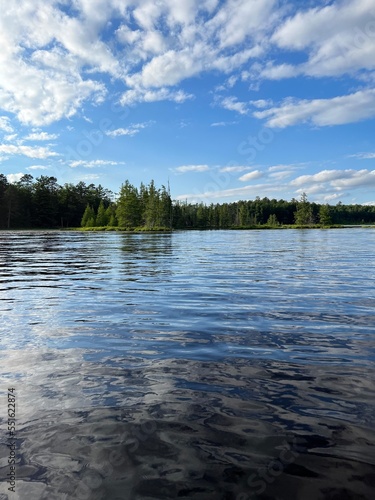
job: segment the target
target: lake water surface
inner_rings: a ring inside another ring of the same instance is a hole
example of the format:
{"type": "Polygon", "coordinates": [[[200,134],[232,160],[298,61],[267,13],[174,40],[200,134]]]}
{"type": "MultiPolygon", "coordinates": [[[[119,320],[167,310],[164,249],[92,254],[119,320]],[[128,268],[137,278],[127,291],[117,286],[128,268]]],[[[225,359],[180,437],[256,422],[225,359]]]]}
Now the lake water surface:
{"type": "Polygon", "coordinates": [[[371,229],[177,232],[170,234],[83,233],[75,232],[0,232],[0,434],[0,499],[110,499],[225,499],[338,500],[375,498],[375,231],[371,229]],[[8,492],[7,388],[16,388],[16,493],[8,492]]]}

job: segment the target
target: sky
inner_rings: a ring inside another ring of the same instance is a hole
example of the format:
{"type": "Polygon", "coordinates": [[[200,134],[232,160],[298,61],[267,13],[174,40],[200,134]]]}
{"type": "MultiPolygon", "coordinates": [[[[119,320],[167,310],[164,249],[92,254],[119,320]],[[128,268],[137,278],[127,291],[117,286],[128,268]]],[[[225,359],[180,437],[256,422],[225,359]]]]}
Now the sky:
{"type": "Polygon", "coordinates": [[[0,172],[15,183],[25,174],[55,176],[59,184],[84,182],[103,186],[117,193],[125,179],[137,186],[154,180],[157,186],[170,184],[172,199],[192,202],[219,203],[267,197],[290,200],[306,193],[309,200],[320,203],[375,204],[375,0],[135,0],[0,0],[0,172]]]}

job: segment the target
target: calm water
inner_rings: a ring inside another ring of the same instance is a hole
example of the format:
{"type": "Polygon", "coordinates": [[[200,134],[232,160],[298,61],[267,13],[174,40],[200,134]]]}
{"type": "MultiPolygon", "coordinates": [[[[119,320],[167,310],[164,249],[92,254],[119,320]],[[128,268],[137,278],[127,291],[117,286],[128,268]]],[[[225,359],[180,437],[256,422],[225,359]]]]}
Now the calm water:
{"type": "Polygon", "coordinates": [[[6,388],[16,388],[17,410],[17,469],[16,494],[7,492],[6,482],[1,484],[0,499],[85,499],[278,499],[297,500],[336,499],[375,499],[375,293],[375,231],[371,229],[345,229],[341,230],[177,232],[173,234],[136,234],[48,232],[0,232],[0,318],[0,426],[2,439],[0,447],[0,478],[4,481],[8,472],[6,388]]]}

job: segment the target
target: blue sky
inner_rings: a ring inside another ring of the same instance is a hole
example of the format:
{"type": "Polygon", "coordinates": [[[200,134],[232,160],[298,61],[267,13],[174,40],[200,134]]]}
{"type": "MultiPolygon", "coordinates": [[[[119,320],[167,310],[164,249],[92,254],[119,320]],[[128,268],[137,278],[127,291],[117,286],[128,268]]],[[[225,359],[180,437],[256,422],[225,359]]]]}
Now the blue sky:
{"type": "Polygon", "coordinates": [[[157,185],[170,183],[173,198],[195,202],[225,202],[262,197],[292,199],[305,191],[312,202],[375,203],[375,0],[313,0],[301,2],[282,0],[19,0],[15,2],[0,1],[0,170],[13,183],[24,174],[56,176],[60,184],[83,181],[102,185],[116,193],[127,178],[134,185],[154,179],[157,185]]]}

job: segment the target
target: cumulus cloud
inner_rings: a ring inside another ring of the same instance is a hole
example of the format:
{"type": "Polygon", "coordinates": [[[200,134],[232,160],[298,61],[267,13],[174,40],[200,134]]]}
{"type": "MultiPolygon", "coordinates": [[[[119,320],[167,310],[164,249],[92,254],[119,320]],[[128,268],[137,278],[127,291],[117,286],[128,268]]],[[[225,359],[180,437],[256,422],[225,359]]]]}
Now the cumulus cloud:
{"type": "Polygon", "coordinates": [[[15,173],[13,174],[9,174],[6,176],[9,183],[15,183],[20,181],[20,179],[25,175],[22,173],[15,173]]]}
{"type": "Polygon", "coordinates": [[[271,99],[257,99],[259,100],[254,100],[250,101],[250,104],[255,107],[259,109],[261,109],[272,106],[273,103],[271,99]]]}
{"type": "Polygon", "coordinates": [[[8,117],[4,116],[0,116],[0,130],[1,130],[8,133],[12,133],[14,130],[12,126],[10,124],[10,120],[8,117]]]}
{"type": "Polygon", "coordinates": [[[32,141],[43,141],[54,140],[58,138],[60,136],[57,134],[49,134],[45,132],[34,132],[25,137],[25,140],[32,141]]]}
{"type": "Polygon", "coordinates": [[[309,123],[319,126],[324,126],[337,125],[356,122],[369,118],[375,115],[375,89],[365,89],[352,94],[335,97],[331,99],[297,100],[286,99],[279,107],[273,107],[266,110],[254,112],[253,115],[257,118],[266,120],[266,124],[270,127],[276,127],[283,128],[300,123],[309,123]]]}
{"type": "Polygon", "coordinates": [[[0,154],[2,153],[10,155],[20,155],[36,159],[46,159],[46,158],[58,156],[58,154],[45,147],[35,147],[20,145],[8,145],[0,144],[0,154]]]}
{"type": "Polygon", "coordinates": [[[174,170],[179,173],[196,172],[202,172],[210,170],[208,165],[187,165],[185,166],[180,166],[175,168],[174,170]]]}
{"type": "MultiPolygon", "coordinates": [[[[272,42],[282,49],[307,51],[308,55],[307,62],[297,65],[295,72],[317,77],[326,76],[335,76],[347,73],[353,74],[360,70],[375,70],[375,7],[373,2],[366,0],[337,0],[329,4],[297,12],[280,25],[271,38],[272,42]]],[[[269,78],[281,78],[293,76],[289,68],[283,73],[280,66],[276,66],[272,75],[272,67],[267,68],[269,78]]]]}
{"type": "Polygon", "coordinates": [[[247,103],[238,101],[237,97],[232,96],[228,96],[230,97],[221,98],[223,99],[219,100],[221,107],[228,110],[237,112],[240,114],[244,115],[248,113],[248,107],[247,103]]]}
{"type": "Polygon", "coordinates": [[[295,186],[299,188],[299,192],[306,191],[307,193],[324,192],[328,190],[339,191],[367,187],[375,185],[375,170],[368,170],[364,169],[360,170],[348,169],[343,170],[324,170],[312,175],[306,175],[300,176],[291,181],[291,185],[295,186]]]}
{"type": "Polygon", "coordinates": [[[243,182],[244,182],[257,179],[261,177],[263,177],[264,174],[260,171],[259,170],[255,170],[245,174],[238,179],[243,182]]]}
{"type": "Polygon", "coordinates": [[[19,134],[8,134],[10,135],[5,135],[4,138],[5,141],[11,142],[17,139],[18,135],[19,134]]]}
{"type": "MultiPolygon", "coordinates": [[[[235,84],[241,80],[250,80],[252,89],[256,88],[262,78],[277,80],[302,75],[317,77],[350,74],[355,77],[365,78],[375,74],[375,18],[373,2],[366,0],[335,0],[329,3],[321,2],[312,9],[297,4],[286,6],[276,0],[158,0],[127,1],[117,0],[77,0],[73,2],[46,2],[42,0],[20,0],[15,3],[0,0],[0,42],[2,49],[0,61],[0,107],[6,112],[16,116],[22,124],[41,127],[65,118],[70,118],[79,112],[84,117],[84,105],[101,105],[110,94],[109,87],[115,85],[123,106],[167,100],[181,104],[195,97],[180,86],[182,82],[210,71],[226,78],[220,89],[233,93],[235,84]],[[301,51],[305,56],[304,62],[291,64],[288,51],[301,51]]],[[[288,101],[275,106],[265,98],[246,102],[233,95],[220,98],[220,104],[227,109],[246,116],[250,105],[273,126],[282,126],[282,117],[289,125],[308,120],[315,124],[335,124],[361,120],[375,115],[373,90],[368,88],[346,96],[339,96],[330,100],[288,101]]],[[[0,129],[10,134],[13,130],[8,117],[0,117],[0,129]]],[[[124,127],[125,135],[135,135],[124,127]]]]}
{"type": "MultiPolygon", "coordinates": [[[[47,125],[60,119],[72,117],[87,103],[99,104],[106,98],[108,81],[104,76],[125,84],[121,102],[125,104],[166,100],[181,102],[191,98],[190,94],[176,87],[184,80],[208,71],[217,70],[227,75],[263,53],[263,35],[277,23],[277,0],[228,0],[225,4],[215,0],[169,0],[133,2],[124,2],[120,0],[75,0],[73,9],[65,2],[46,2],[42,0],[20,0],[15,4],[0,0],[1,17],[0,24],[2,55],[0,62],[0,106],[9,113],[15,114],[23,124],[38,126],[47,125]],[[111,32],[108,28],[115,19],[118,28],[111,32]]],[[[228,81],[232,87],[238,76],[230,75],[228,81]]]]}

